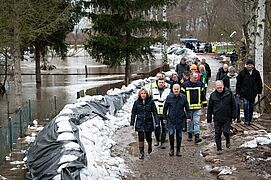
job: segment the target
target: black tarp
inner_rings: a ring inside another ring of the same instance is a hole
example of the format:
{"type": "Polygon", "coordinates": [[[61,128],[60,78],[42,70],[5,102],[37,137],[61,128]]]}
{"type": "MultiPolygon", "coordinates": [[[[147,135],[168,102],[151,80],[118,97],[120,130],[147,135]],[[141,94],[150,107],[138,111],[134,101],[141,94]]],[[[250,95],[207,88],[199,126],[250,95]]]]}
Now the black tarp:
{"type": "Polygon", "coordinates": [[[136,81],[137,83],[122,91],[118,94],[103,96],[100,100],[88,101],[76,103],[76,106],[67,107],[72,111],[63,111],[45,126],[43,130],[39,132],[34,142],[30,144],[30,145],[26,152],[28,173],[26,178],[31,180],[40,179],[46,180],[47,179],[52,179],[56,176],[61,174],[61,179],[67,180],[80,179],[80,170],[87,166],[87,162],[85,150],[81,142],[80,142],[78,129],[75,125],[79,125],[87,120],[89,120],[98,115],[105,120],[109,120],[104,116],[108,113],[115,115],[122,107],[126,101],[135,90],[136,89],[141,87],[146,83],[143,81],[136,81]],[[66,133],[72,133],[74,139],[68,140],[58,140],[59,135],[66,132],[58,132],[58,121],[68,121],[71,127],[72,131],[66,133]],[[72,141],[80,145],[80,150],[65,150],[64,145],[72,141]],[[60,165],[60,159],[65,155],[73,155],[77,156],[77,159],[70,162],[66,162],[60,165]]]}

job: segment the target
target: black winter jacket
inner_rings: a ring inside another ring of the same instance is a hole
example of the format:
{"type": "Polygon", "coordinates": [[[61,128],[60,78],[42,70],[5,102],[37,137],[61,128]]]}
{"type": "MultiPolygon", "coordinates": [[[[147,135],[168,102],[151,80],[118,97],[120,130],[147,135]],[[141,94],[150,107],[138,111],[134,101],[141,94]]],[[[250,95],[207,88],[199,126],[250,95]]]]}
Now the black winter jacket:
{"type": "Polygon", "coordinates": [[[224,122],[231,121],[232,119],[236,119],[236,104],[233,93],[227,88],[225,87],[223,92],[221,94],[216,91],[212,92],[210,96],[208,105],[207,114],[207,122],[210,123],[212,122],[212,115],[214,115],[213,119],[215,120],[213,121],[224,122]]]}
{"type": "Polygon", "coordinates": [[[198,109],[198,110],[201,109],[201,104],[202,104],[205,108],[207,106],[207,102],[206,97],[204,93],[204,85],[199,81],[198,81],[195,83],[194,84],[193,82],[189,80],[183,83],[182,92],[183,93],[186,95],[190,108],[191,111],[193,109],[192,106],[196,104],[200,104],[198,107],[194,108],[195,110],[198,109]],[[200,88],[200,95],[197,88],[200,88]],[[190,97],[188,95],[189,93],[190,97]],[[200,103],[199,101],[200,99],[200,103]]]}
{"type": "Polygon", "coordinates": [[[159,124],[157,110],[154,101],[149,97],[148,97],[144,104],[142,99],[139,99],[135,101],[132,109],[131,120],[130,125],[134,125],[135,123],[135,130],[138,131],[142,132],[147,131],[154,131],[155,125],[158,124],[159,124]]]}
{"type": "Polygon", "coordinates": [[[219,67],[219,69],[216,76],[216,80],[222,80],[224,77],[225,76],[227,75],[228,71],[225,72],[222,66],[220,69],[219,67]]]}
{"type": "Polygon", "coordinates": [[[181,88],[182,84],[182,83],[179,77],[178,76],[178,80],[177,81],[173,81],[171,78],[168,82],[170,85],[170,89],[172,93],[173,91],[173,85],[175,84],[179,84],[181,88]]]}
{"type": "Polygon", "coordinates": [[[189,115],[190,110],[189,109],[188,102],[185,95],[184,94],[180,94],[179,96],[174,95],[176,94],[171,93],[171,94],[167,96],[167,98],[165,102],[164,109],[163,108],[164,119],[168,121],[167,122],[168,127],[172,127],[177,129],[179,130],[182,128],[183,120],[190,119],[189,115]]]}
{"type": "Polygon", "coordinates": [[[237,80],[236,94],[240,94],[240,97],[243,98],[250,100],[256,97],[257,95],[262,93],[263,86],[262,85],[262,80],[259,71],[255,69],[253,69],[251,76],[249,72],[246,67],[239,73],[237,80]]]}
{"type": "Polygon", "coordinates": [[[189,71],[190,69],[189,65],[187,64],[182,64],[180,63],[176,65],[176,70],[175,70],[178,74],[179,78],[182,79],[183,78],[183,74],[185,71],[189,71]]]}
{"type": "Polygon", "coordinates": [[[211,76],[211,69],[209,65],[209,64],[206,63],[204,64],[205,68],[208,78],[208,80],[211,76]]]}

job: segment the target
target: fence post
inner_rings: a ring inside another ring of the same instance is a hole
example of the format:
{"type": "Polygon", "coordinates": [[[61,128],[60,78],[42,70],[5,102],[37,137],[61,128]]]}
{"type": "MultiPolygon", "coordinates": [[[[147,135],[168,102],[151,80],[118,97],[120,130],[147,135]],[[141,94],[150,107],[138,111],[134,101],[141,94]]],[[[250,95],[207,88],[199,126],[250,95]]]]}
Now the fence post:
{"type": "Polygon", "coordinates": [[[54,98],[54,104],[55,116],[57,112],[57,99],[55,95],[54,98]]]}
{"type": "Polygon", "coordinates": [[[85,67],[86,79],[88,76],[88,72],[87,65],[85,65],[85,67]]]}
{"type": "Polygon", "coordinates": [[[28,128],[29,123],[31,120],[31,102],[29,98],[28,103],[28,114],[27,127],[28,128]]]}
{"type": "Polygon", "coordinates": [[[22,118],[22,110],[20,106],[19,111],[19,124],[20,138],[24,137],[23,136],[23,131],[22,118]]]}
{"type": "Polygon", "coordinates": [[[9,132],[9,136],[10,150],[12,150],[13,140],[13,133],[12,120],[10,116],[8,120],[9,132]]]}

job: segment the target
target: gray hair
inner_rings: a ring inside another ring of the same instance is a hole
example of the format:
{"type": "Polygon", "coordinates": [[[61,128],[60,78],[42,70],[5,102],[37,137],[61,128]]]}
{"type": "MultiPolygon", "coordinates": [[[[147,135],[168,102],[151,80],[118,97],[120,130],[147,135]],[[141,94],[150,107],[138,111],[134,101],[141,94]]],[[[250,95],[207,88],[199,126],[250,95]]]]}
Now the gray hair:
{"type": "Polygon", "coordinates": [[[222,80],[217,80],[216,82],[215,80],[215,85],[220,84],[222,84],[224,87],[224,84],[222,80]]]}
{"type": "Polygon", "coordinates": [[[229,67],[228,64],[223,64],[223,68],[228,68],[229,67]]]}
{"type": "Polygon", "coordinates": [[[180,85],[178,84],[174,84],[173,87],[174,88],[178,87],[179,89],[180,87],[180,85]]]}

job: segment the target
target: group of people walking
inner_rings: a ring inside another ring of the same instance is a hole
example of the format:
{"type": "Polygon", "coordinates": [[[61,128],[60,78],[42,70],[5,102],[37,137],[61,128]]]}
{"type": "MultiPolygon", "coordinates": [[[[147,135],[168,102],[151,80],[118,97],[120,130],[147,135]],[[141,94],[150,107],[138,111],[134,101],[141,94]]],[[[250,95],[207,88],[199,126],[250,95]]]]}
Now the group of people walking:
{"type": "Polygon", "coordinates": [[[250,125],[253,117],[253,113],[255,100],[256,96],[261,94],[263,89],[261,76],[260,75],[259,71],[255,69],[255,65],[253,61],[254,60],[248,59],[250,60],[247,60],[244,68],[237,74],[237,73],[236,69],[232,66],[229,67],[227,64],[223,64],[223,67],[219,69],[218,74],[217,72],[216,80],[221,80],[226,88],[230,89],[234,96],[234,98],[236,102],[236,111],[237,109],[236,116],[237,122],[241,122],[240,117],[240,105],[241,99],[243,100],[244,120],[245,125],[250,125]]]}
{"type": "MultiPolygon", "coordinates": [[[[138,97],[133,106],[131,118],[131,126],[135,126],[135,129],[138,133],[139,149],[140,153],[139,158],[144,160],[144,138],[148,143],[148,153],[152,152],[152,133],[154,130],[155,138],[154,146],[160,146],[161,150],[166,148],[166,135],[168,131],[170,148],[169,155],[182,156],[180,151],[183,131],[187,131],[189,142],[193,141],[193,136],[195,145],[203,140],[200,137],[200,119],[202,112],[207,107],[206,92],[208,84],[208,80],[211,76],[211,70],[205,59],[196,62],[190,66],[186,63],[186,59],[182,58],[180,62],[176,67],[176,72],[172,73],[170,80],[167,80],[162,72],[157,73],[156,77],[156,81],[152,82],[147,88],[141,88],[138,93],[138,97]]],[[[261,94],[262,88],[262,84],[260,74],[254,67],[253,61],[248,60],[244,69],[237,75],[235,68],[225,65],[218,71],[215,84],[215,91],[211,93],[208,104],[207,117],[207,123],[214,121],[215,131],[215,139],[218,155],[222,154],[221,136],[223,131],[226,141],[226,147],[230,148],[230,126],[232,121],[237,119],[237,122],[240,122],[240,98],[244,99],[245,124],[250,125],[252,117],[254,100],[257,94],[261,94]]]]}

